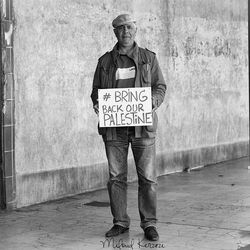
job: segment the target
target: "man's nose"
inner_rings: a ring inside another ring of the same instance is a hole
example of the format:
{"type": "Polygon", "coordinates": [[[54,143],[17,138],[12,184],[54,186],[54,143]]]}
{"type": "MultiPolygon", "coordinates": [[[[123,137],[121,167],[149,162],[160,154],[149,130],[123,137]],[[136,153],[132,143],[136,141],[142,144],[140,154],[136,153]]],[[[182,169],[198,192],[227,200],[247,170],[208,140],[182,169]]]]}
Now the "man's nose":
{"type": "Polygon", "coordinates": [[[123,29],[125,33],[128,32],[128,27],[124,26],[124,29],[123,29]]]}

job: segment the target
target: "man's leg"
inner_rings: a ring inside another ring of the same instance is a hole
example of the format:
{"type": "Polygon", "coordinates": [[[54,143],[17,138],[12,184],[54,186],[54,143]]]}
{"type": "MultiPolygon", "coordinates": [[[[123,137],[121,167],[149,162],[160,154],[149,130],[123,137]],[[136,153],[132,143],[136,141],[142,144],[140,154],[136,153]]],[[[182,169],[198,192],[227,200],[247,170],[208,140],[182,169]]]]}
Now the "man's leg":
{"type": "Polygon", "coordinates": [[[132,149],[136,165],[137,172],[138,176],[138,185],[139,183],[138,192],[138,200],[139,210],[141,221],[141,225],[142,229],[144,229],[151,226],[156,227],[156,223],[157,219],[156,217],[157,201],[157,180],[155,160],[155,138],[132,138],[131,145],[132,143],[132,149]]]}
{"type": "Polygon", "coordinates": [[[113,217],[113,221],[114,225],[119,225],[125,228],[128,228],[130,223],[130,219],[127,213],[127,163],[128,149],[129,145],[126,140],[121,140],[119,137],[117,140],[109,141],[105,141],[106,154],[107,156],[109,167],[109,174],[108,189],[110,201],[111,210],[113,217]]]}

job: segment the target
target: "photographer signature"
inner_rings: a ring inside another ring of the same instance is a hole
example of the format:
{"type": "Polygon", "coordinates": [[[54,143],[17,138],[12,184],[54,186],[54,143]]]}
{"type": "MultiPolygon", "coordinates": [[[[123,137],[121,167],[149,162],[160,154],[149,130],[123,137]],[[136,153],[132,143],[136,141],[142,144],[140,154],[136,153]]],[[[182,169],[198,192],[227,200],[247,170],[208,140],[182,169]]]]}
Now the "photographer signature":
{"type": "Polygon", "coordinates": [[[110,239],[106,239],[103,241],[99,241],[102,243],[102,247],[105,248],[111,247],[114,249],[118,249],[120,250],[124,248],[130,249],[134,250],[134,246],[136,246],[140,248],[165,248],[165,245],[162,243],[158,243],[144,242],[143,240],[139,239],[136,241],[133,239],[132,239],[128,242],[126,242],[122,239],[116,240],[113,238],[108,238],[110,239]]]}

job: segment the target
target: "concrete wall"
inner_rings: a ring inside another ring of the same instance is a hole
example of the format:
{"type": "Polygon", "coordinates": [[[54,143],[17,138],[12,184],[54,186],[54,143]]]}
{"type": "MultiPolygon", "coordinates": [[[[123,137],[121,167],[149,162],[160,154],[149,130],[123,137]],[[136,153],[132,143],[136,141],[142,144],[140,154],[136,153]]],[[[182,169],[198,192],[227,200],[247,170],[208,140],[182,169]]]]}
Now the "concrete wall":
{"type": "MultiPolygon", "coordinates": [[[[182,170],[187,167],[193,167],[248,155],[248,74],[247,1],[209,0],[168,0],[130,0],[126,1],[118,0],[70,0],[14,0],[15,28],[14,38],[15,82],[15,116],[16,120],[15,149],[17,207],[99,188],[106,186],[107,174],[107,166],[103,143],[96,130],[97,118],[93,111],[90,97],[93,75],[98,57],[112,48],[116,42],[111,25],[113,18],[124,11],[132,12],[138,21],[138,30],[137,41],[140,45],[156,52],[164,75],[168,85],[168,91],[165,102],[158,111],[160,120],[157,144],[159,175],[182,170]]],[[[134,173],[132,159],[130,165],[130,177],[134,173]]]]}

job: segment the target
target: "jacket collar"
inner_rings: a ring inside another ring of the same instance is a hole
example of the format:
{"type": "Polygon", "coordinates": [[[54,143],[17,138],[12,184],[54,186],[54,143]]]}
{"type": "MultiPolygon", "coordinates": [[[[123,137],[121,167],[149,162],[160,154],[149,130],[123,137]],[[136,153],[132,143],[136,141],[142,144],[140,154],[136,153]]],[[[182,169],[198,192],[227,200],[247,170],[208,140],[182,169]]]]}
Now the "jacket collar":
{"type": "MultiPolygon", "coordinates": [[[[134,60],[135,63],[138,64],[139,56],[139,48],[136,42],[134,42],[134,46],[127,54],[127,56],[134,60]]],[[[117,58],[120,54],[118,48],[118,44],[117,42],[112,51],[112,57],[115,64],[117,64],[117,58]]]]}

